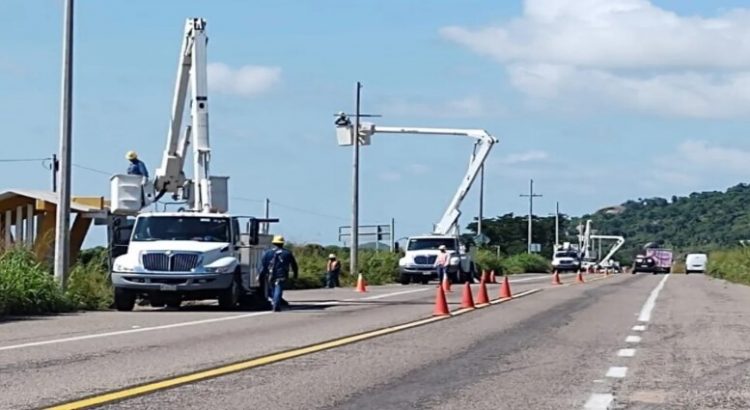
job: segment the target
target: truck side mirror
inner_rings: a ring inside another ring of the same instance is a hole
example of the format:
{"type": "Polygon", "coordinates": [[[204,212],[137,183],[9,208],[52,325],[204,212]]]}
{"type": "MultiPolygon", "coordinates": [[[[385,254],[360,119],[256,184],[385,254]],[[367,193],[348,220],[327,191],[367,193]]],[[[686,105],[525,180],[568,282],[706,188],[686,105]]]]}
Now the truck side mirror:
{"type": "Polygon", "coordinates": [[[249,245],[259,245],[259,240],[260,224],[258,220],[253,218],[248,221],[249,245]]]}

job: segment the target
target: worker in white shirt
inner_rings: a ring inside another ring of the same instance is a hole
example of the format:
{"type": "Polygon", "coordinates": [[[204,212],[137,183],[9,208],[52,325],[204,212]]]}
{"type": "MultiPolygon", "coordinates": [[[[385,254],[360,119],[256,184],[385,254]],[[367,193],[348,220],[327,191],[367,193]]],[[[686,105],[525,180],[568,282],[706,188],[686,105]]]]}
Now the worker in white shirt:
{"type": "Polygon", "coordinates": [[[441,283],[443,280],[443,276],[447,275],[447,271],[450,261],[450,256],[445,245],[439,245],[439,253],[435,261],[434,267],[436,268],[438,279],[441,283]]]}

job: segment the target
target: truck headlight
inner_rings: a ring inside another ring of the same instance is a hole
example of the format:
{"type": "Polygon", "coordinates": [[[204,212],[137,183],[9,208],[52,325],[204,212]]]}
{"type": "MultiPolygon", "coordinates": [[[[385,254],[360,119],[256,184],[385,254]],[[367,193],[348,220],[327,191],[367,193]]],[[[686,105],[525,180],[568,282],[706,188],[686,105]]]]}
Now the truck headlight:
{"type": "Polygon", "coordinates": [[[231,265],[228,265],[224,266],[206,267],[204,268],[207,273],[229,273],[233,271],[233,266],[231,265]]]}
{"type": "Polygon", "coordinates": [[[399,259],[399,266],[403,267],[403,266],[407,265],[407,258],[404,257],[404,258],[399,259]]]}
{"type": "Polygon", "coordinates": [[[113,270],[119,272],[134,272],[135,270],[134,266],[130,266],[117,262],[113,264],[113,270]]]}

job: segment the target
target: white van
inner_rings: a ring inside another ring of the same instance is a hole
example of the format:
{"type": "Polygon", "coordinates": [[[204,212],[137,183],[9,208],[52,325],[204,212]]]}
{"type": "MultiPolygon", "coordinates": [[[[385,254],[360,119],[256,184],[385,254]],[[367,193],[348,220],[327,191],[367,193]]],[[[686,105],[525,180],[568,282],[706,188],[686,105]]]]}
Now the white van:
{"type": "Polygon", "coordinates": [[[685,266],[686,268],[686,273],[705,273],[707,264],[707,255],[700,253],[696,253],[694,254],[688,254],[686,258],[686,262],[685,266]]]}

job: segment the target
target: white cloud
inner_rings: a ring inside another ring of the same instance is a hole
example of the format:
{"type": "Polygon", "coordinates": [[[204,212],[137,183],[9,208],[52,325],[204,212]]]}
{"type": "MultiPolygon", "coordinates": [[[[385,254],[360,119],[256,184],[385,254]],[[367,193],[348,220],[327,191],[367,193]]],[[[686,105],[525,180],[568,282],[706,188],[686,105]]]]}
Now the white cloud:
{"type": "Polygon", "coordinates": [[[416,175],[422,175],[426,174],[430,172],[430,168],[426,165],[422,164],[411,164],[410,167],[411,172],[416,175]]]}
{"type": "Polygon", "coordinates": [[[538,150],[531,150],[524,152],[520,153],[510,154],[506,156],[499,161],[502,164],[509,165],[546,160],[549,156],[547,152],[538,150]]]}
{"type": "Polygon", "coordinates": [[[438,102],[414,100],[392,100],[382,104],[378,111],[380,111],[387,115],[413,117],[438,118],[475,118],[482,117],[493,114],[499,114],[503,111],[497,107],[489,107],[485,101],[476,96],[469,96],[461,98],[438,102]]]}
{"type": "Polygon", "coordinates": [[[246,96],[254,96],[266,92],[276,85],[281,81],[281,68],[277,67],[246,65],[238,68],[234,68],[222,63],[210,63],[207,68],[208,74],[209,90],[231,95],[246,96]]]}
{"type": "Polygon", "coordinates": [[[672,185],[690,188],[706,185],[732,185],[745,180],[750,172],[750,151],[742,148],[722,146],[699,140],[687,140],[677,146],[674,152],[656,158],[649,174],[653,176],[654,180],[672,185]]]}
{"type": "Polygon", "coordinates": [[[536,102],[559,103],[554,105],[568,109],[568,103],[597,107],[603,102],[663,115],[718,118],[750,115],[750,48],[743,46],[750,41],[750,9],[728,11],[711,18],[681,16],[661,8],[646,0],[525,0],[523,17],[499,26],[472,29],[461,27],[445,27],[440,32],[445,38],[506,65],[511,83],[536,102]]]}
{"type": "Polygon", "coordinates": [[[379,174],[379,178],[384,181],[389,182],[393,182],[400,181],[402,177],[400,173],[392,171],[384,171],[379,174]]]}

